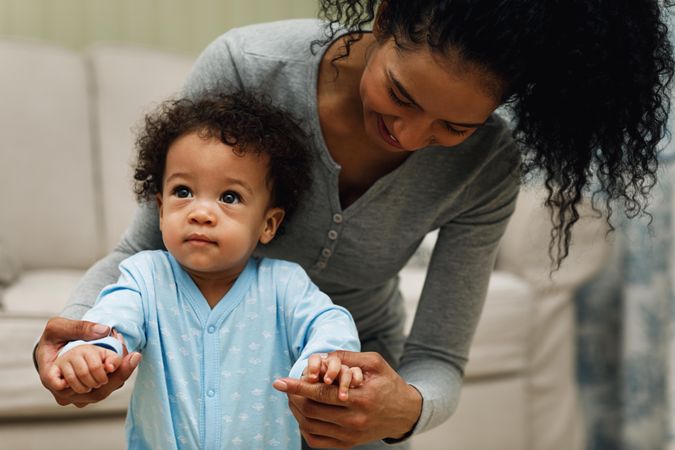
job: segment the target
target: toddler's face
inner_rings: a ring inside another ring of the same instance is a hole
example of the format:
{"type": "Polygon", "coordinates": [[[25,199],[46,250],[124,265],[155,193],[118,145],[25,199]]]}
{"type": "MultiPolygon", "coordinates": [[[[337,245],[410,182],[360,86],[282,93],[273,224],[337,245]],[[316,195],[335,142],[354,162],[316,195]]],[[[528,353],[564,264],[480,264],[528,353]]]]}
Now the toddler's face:
{"type": "Polygon", "coordinates": [[[270,207],[270,188],[266,180],[268,169],[268,157],[248,152],[242,156],[235,155],[231,147],[216,139],[203,139],[196,133],[189,133],[179,138],[170,146],[166,162],[162,193],[158,195],[160,222],[164,244],[180,264],[192,275],[200,276],[237,274],[242,270],[258,242],[267,243],[272,239],[283,217],[283,210],[270,207]]]}

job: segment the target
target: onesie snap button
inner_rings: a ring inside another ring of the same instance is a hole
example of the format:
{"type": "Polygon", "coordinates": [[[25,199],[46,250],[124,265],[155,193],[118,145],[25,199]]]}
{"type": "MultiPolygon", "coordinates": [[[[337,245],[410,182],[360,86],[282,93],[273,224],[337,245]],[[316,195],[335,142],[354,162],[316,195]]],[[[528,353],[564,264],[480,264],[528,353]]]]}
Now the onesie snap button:
{"type": "Polygon", "coordinates": [[[212,326],[209,326],[207,330],[208,332],[208,333],[212,334],[214,333],[216,329],[215,326],[211,325],[212,326]]]}
{"type": "Polygon", "coordinates": [[[214,397],[215,393],[216,392],[212,389],[210,389],[207,393],[208,396],[210,397],[214,397]]]}

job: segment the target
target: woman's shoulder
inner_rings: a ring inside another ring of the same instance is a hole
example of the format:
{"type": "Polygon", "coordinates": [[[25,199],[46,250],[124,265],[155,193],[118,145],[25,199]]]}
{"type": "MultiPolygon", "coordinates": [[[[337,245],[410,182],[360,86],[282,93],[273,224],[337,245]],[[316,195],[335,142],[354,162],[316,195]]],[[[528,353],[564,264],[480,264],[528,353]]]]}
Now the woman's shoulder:
{"type": "Polygon", "coordinates": [[[249,55],[279,59],[293,59],[301,61],[306,60],[307,55],[311,53],[311,46],[313,41],[323,38],[324,28],[325,23],[317,19],[292,19],[286,20],[248,25],[230,30],[223,34],[217,40],[232,47],[233,45],[243,53],[249,55]]]}

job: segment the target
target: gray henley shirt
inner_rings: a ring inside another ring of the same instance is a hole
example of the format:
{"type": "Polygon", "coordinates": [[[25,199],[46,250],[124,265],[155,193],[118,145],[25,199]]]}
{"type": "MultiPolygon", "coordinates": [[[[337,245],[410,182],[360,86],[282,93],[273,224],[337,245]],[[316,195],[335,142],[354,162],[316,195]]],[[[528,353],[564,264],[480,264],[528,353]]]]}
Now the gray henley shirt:
{"type": "MultiPolygon", "coordinates": [[[[469,348],[482,308],[500,237],[514,208],[519,184],[519,155],[505,122],[496,114],[461,145],[451,148],[429,147],[412,153],[402,165],[377,181],[357,201],[343,209],[340,205],[338,183],[340,166],[333,161],[323,139],[319,121],[316,96],[319,65],[326,46],[311,50],[311,41],[323,37],[323,22],[306,19],[254,25],[231,30],[218,38],[199,56],[185,85],[185,95],[193,96],[210,89],[241,89],[262,92],[293,115],[306,130],[314,155],[312,191],[286,226],[286,232],[266,246],[257,248],[256,255],[295,261],[307,270],[313,281],[337,303],[352,312],[365,350],[379,351],[423,397],[422,414],[413,432],[423,431],[444,422],[456,408],[469,348]],[[404,310],[397,275],[427,234],[437,228],[439,232],[410,335],[403,337],[404,310]]],[[[163,248],[155,205],[142,205],[116,250],[98,262],[86,273],[62,315],[78,319],[91,307],[102,287],[117,280],[119,262],[140,250],[163,248]]]]}

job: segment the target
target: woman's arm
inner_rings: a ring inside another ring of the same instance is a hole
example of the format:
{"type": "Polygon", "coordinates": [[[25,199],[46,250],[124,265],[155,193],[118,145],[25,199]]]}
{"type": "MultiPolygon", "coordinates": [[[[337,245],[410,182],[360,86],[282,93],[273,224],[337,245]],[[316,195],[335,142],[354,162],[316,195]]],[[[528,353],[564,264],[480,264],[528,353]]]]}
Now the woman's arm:
{"type": "MultiPolygon", "coordinates": [[[[364,385],[351,394],[343,414],[336,414],[335,402],[337,395],[333,386],[313,385],[297,380],[284,379],[274,387],[289,394],[290,405],[308,442],[315,447],[353,446],[377,439],[400,439],[438,425],[446,420],[456,408],[470,345],[482,308],[499,241],[515,206],[519,182],[516,159],[508,157],[486,162],[486,167],[467,188],[462,200],[463,211],[460,215],[447,219],[441,228],[413,325],[397,373],[377,354],[358,353],[348,358],[349,364],[360,366],[364,372],[364,385]]],[[[510,140],[506,140],[503,145],[510,148],[510,140]]],[[[503,154],[515,154],[509,150],[503,154]]]]}
{"type": "Polygon", "coordinates": [[[139,207],[132,223],[117,248],[89,269],[72,294],[69,302],[61,314],[63,317],[53,318],[48,322],[38,343],[34,350],[34,360],[38,370],[42,384],[50,391],[60,405],[73,404],[79,407],[102,400],[124,384],[140,361],[139,353],[125,354],[120,368],[111,375],[107,384],[87,394],[75,394],[71,389],[59,389],[60,386],[52,382],[48,375],[60,349],[69,341],[81,339],[90,340],[103,337],[109,333],[109,327],[86,321],[78,320],[91,308],[102,289],[117,280],[120,274],[118,267],[122,260],[141,250],[161,248],[162,243],[158,225],[158,215],[156,205],[148,204],[139,207]]]}

